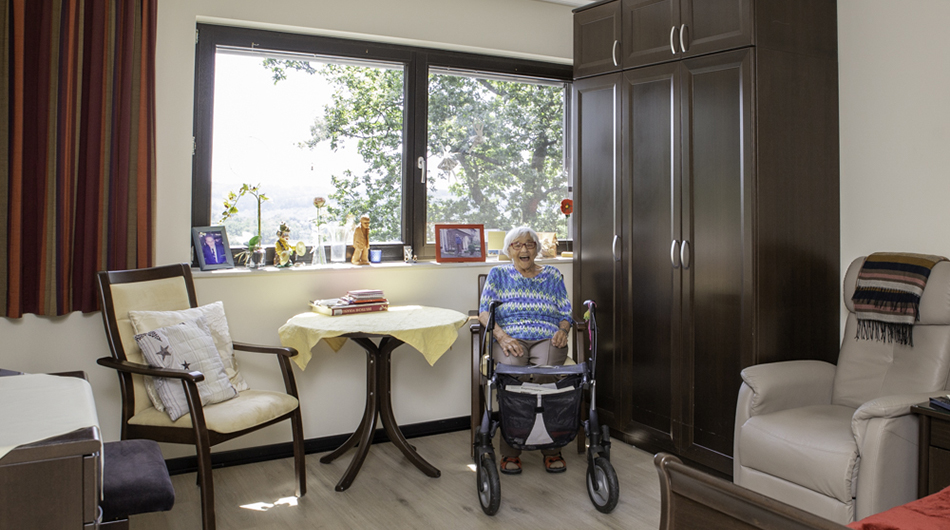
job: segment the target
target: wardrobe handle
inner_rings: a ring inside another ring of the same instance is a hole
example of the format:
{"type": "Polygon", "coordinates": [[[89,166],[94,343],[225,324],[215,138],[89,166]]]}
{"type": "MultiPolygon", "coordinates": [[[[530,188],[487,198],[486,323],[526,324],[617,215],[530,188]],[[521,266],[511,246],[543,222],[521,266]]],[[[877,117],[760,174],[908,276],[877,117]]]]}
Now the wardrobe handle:
{"type": "Polygon", "coordinates": [[[619,64],[617,56],[617,49],[619,44],[619,40],[615,40],[612,49],[612,55],[613,65],[615,66],[619,66],[619,64]]]}
{"type": "Polygon", "coordinates": [[[689,250],[690,245],[688,241],[684,240],[682,243],[680,250],[680,261],[682,265],[684,270],[688,269],[690,265],[690,260],[691,258],[689,250]]]}
{"type": "Polygon", "coordinates": [[[673,239],[670,251],[671,264],[673,269],[679,268],[680,263],[677,259],[678,255],[677,252],[678,240],[673,239]]]}
{"type": "Polygon", "coordinates": [[[671,28],[670,37],[670,45],[672,53],[675,55],[677,52],[674,41],[674,37],[676,29],[675,25],[671,28]]]}
{"type": "Polygon", "coordinates": [[[687,52],[684,41],[684,35],[688,29],[685,23],[681,25],[679,36],[680,47],[682,52],[685,53],[687,52]]]}
{"type": "Polygon", "coordinates": [[[612,254],[614,261],[620,261],[620,257],[617,252],[617,245],[620,239],[619,235],[614,234],[614,237],[612,245],[612,254]]]}

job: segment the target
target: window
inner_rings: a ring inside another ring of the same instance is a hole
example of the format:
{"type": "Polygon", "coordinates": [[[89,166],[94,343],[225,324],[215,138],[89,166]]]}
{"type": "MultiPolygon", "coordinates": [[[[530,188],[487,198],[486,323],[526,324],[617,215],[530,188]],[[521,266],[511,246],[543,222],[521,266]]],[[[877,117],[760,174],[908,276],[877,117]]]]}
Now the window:
{"type": "MultiPolygon", "coordinates": [[[[271,245],[281,222],[289,225],[292,240],[313,241],[314,198],[326,198],[326,206],[320,210],[325,234],[347,241],[346,229],[364,213],[372,218],[371,240],[387,257],[402,258],[401,244],[411,244],[422,258],[434,256],[434,223],[480,223],[487,229],[506,230],[525,223],[539,231],[557,232],[559,239],[569,238],[567,219],[557,211],[561,199],[569,196],[565,125],[571,66],[370,43],[200,24],[196,63],[195,143],[192,220],[194,226],[216,225],[222,217],[226,198],[244,184],[257,185],[268,200],[261,202],[261,232],[264,244],[271,245]]],[[[238,212],[226,222],[230,241],[243,246],[257,230],[257,200],[246,195],[237,201],[238,212]]]]}
{"type": "Polygon", "coordinates": [[[427,243],[434,242],[434,223],[477,223],[491,229],[508,230],[517,226],[530,226],[538,231],[556,232],[561,239],[567,238],[567,219],[559,211],[560,201],[568,196],[568,184],[564,153],[565,84],[513,78],[503,78],[431,68],[429,76],[428,105],[428,179],[426,221],[427,243]]]}

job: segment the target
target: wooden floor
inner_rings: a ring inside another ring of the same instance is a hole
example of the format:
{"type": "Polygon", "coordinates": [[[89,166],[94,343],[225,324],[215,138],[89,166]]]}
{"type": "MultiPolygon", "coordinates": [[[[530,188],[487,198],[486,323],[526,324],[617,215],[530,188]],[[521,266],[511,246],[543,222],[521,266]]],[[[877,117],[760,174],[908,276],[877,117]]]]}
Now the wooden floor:
{"type": "MultiPolygon", "coordinates": [[[[300,499],[294,498],[292,458],[214,470],[217,528],[224,530],[451,528],[456,529],[571,529],[608,528],[634,530],[659,528],[659,486],[652,455],[614,439],[610,459],[617,472],[620,486],[620,503],[610,515],[597,512],[588,498],[585,480],[586,456],[577,454],[573,444],[563,450],[568,470],[560,474],[545,473],[539,452],[526,452],[523,456],[524,472],[517,476],[501,475],[501,507],[493,518],[482,513],[476,493],[474,472],[470,467],[468,430],[409,440],[422,456],[442,471],[441,478],[429,478],[413,467],[391,443],[374,444],[352,486],[344,492],[333,491],[350,460],[352,451],[329,465],[319,463],[320,454],[307,455],[308,493],[300,499]]],[[[199,494],[194,473],[172,476],[176,494],[175,508],[168,512],[132,516],[132,530],[200,529],[199,494]]]]}

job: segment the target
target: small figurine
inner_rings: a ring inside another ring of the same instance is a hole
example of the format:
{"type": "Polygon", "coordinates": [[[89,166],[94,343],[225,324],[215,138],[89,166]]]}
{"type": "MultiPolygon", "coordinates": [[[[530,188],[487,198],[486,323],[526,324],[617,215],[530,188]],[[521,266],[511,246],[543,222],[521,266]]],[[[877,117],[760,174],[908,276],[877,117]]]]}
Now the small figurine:
{"type": "Polygon", "coordinates": [[[290,230],[286,223],[282,222],[277,233],[278,238],[275,243],[275,248],[274,265],[278,267],[289,267],[293,264],[290,259],[295,251],[294,246],[289,242],[290,230]]]}
{"type": "Polygon", "coordinates": [[[365,214],[360,217],[360,226],[355,230],[353,238],[353,244],[354,250],[351,263],[355,265],[365,265],[369,264],[368,255],[369,257],[369,233],[370,217],[365,214]]]}

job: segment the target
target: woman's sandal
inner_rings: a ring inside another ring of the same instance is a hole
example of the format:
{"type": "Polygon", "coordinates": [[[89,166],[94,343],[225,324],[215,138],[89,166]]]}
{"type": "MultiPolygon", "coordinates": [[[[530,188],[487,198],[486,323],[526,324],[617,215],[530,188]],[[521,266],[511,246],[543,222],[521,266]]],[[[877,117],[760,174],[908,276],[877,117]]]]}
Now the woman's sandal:
{"type": "Polygon", "coordinates": [[[522,472],[522,465],[519,457],[506,457],[508,456],[502,458],[500,468],[501,473],[510,475],[519,474],[522,472]]]}
{"type": "Polygon", "coordinates": [[[544,459],[545,470],[550,473],[561,473],[566,471],[566,463],[560,454],[556,454],[558,455],[546,456],[545,455],[544,459]],[[560,464],[559,466],[556,464],[560,464]]]}

